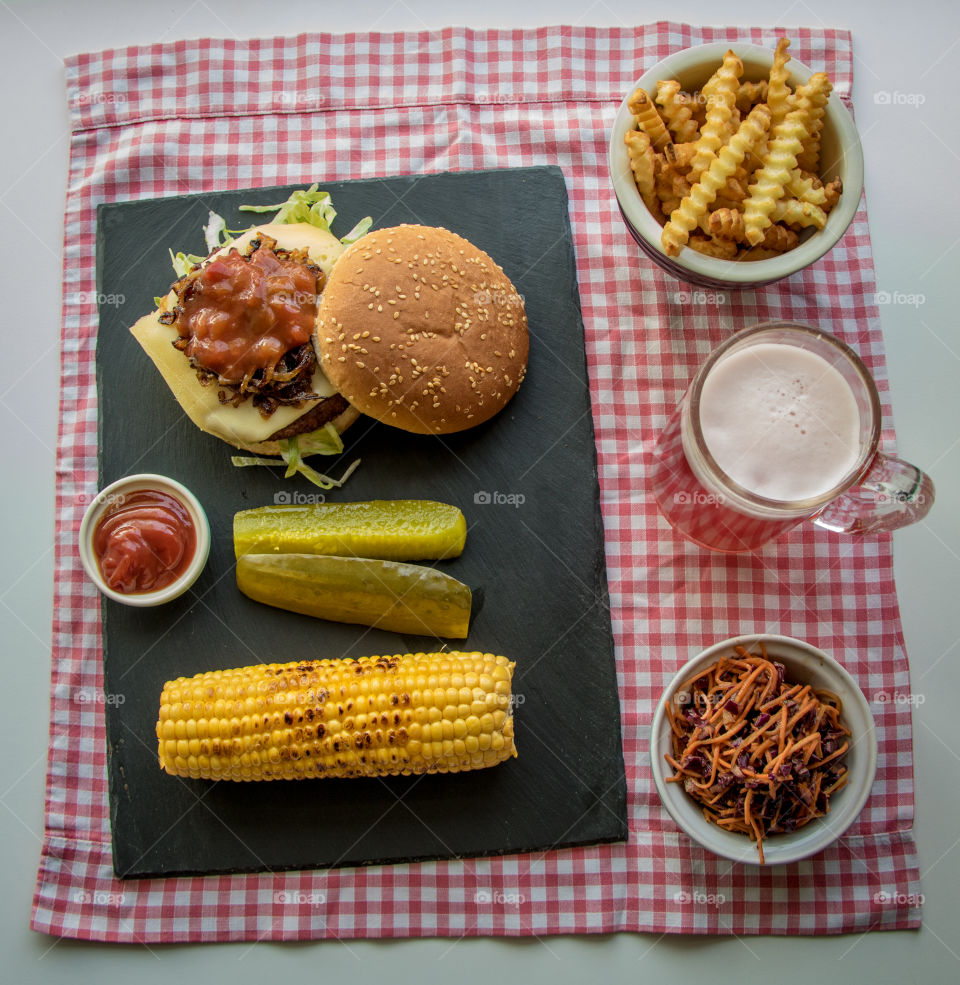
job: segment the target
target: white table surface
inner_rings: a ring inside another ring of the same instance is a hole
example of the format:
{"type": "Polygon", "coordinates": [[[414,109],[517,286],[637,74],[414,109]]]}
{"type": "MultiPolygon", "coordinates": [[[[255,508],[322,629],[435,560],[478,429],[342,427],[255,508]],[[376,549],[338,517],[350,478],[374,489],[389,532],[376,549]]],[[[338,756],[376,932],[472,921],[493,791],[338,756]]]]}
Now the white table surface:
{"type": "Polygon", "coordinates": [[[526,981],[646,980],[768,982],[958,982],[960,974],[956,887],[960,880],[960,745],[956,699],[960,689],[960,493],[960,332],[950,306],[960,259],[960,122],[955,65],[960,54],[960,6],[943,0],[916,0],[905,8],[866,0],[780,1],[770,5],[604,0],[491,0],[467,7],[411,0],[357,0],[337,5],[256,0],[166,0],[160,4],[0,1],[0,39],[4,84],[4,151],[0,158],[3,312],[0,318],[5,370],[0,379],[0,433],[6,434],[1,495],[4,526],[0,597],[5,712],[0,718],[0,840],[3,864],[0,931],[5,982],[49,982],[135,979],[139,984],[227,977],[238,983],[295,974],[314,980],[373,980],[397,967],[401,980],[526,981]],[[927,520],[894,536],[896,577],[913,680],[917,835],[926,905],[922,930],[827,938],[706,938],[621,934],[608,937],[323,942],[307,945],[103,946],[50,938],[29,931],[28,920],[41,841],[48,716],[62,220],[69,141],[62,58],[78,51],[199,36],[272,36],[310,30],[344,31],[437,28],[454,22],[483,27],[569,23],[613,26],[662,20],[846,27],[853,31],[855,58],[854,104],[866,159],[866,180],[878,289],[892,297],[881,309],[901,455],[928,468],[937,483],[938,501],[927,520]]]}

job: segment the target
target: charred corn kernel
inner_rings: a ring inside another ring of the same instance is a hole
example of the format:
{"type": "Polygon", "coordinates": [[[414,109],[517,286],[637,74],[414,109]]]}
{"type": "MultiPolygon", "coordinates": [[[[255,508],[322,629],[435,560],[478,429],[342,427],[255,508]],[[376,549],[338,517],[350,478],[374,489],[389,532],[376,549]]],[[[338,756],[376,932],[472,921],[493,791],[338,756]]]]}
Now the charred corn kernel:
{"type": "Polygon", "coordinates": [[[209,672],[169,682],[163,688],[156,731],[160,766],[172,775],[215,780],[260,780],[374,776],[456,772],[490,766],[516,756],[510,688],[514,664],[502,656],[478,652],[452,652],[306,661],[209,672]],[[453,676],[473,673],[478,683],[470,689],[474,705],[491,698],[495,712],[468,716],[444,703],[453,676]],[[353,713],[347,695],[355,682],[376,683],[375,710],[353,713]],[[411,692],[407,683],[420,673],[438,681],[431,691],[411,692]],[[216,716],[209,712],[204,736],[197,715],[200,708],[217,708],[216,716]],[[496,684],[494,690],[484,690],[483,680],[496,684]]]}
{"type": "Polygon", "coordinates": [[[440,559],[459,556],[463,551],[466,535],[466,523],[462,512],[456,506],[427,500],[382,500],[350,503],[269,506],[237,512],[234,518],[234,544],[236,556],[254,553],[301,553],[400,560],[440,559]]]}
{"type": "MultiPolygon", "coordinates": [[[[467,636],[472,600],[469,587],[450,576],[432,568],[395,561],[302,554],[245,554],[237,560],[236,575],[238,587],[246,595],[256,601],[303,614],[340,622],[368,625],[401,633],[462,639],[467,636]]],[[[352,693],[358,695],[370,685],[363,680],[352,693]]]]}

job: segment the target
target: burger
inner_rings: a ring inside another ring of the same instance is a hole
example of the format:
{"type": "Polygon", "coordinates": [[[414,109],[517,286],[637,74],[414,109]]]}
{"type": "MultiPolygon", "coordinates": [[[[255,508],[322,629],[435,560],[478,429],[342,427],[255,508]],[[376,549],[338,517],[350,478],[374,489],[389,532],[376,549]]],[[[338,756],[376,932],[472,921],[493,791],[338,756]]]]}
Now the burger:
{"type": "Polygon", "coordinates": [[[499,412],[517,391],[525,376],[529,346],[528,327],[523,300],[503,270],[490,256],[463,237],[444,228],[407,224],[373,231],[349,246],[336,262],[319,303],[316,344],[324,374],[355,409],[386,423],[415,433],[440,434],[455,432],[480,424],[499,412]]]}
{"type": "Polygon", "coordinates": [[[327,276],[345,246],[328,231],[308,223],[273,223],[255,227],[194,264],[159,302],[157,310],[137,321],[130,330],[157,368],[183,410],[197,426],[239,448],[261,455],[280,455],[289,450],[291,438],[299,438],[301,454],[310,454],[311,442],[323,444],[328,424],[340,433],[359,416],[320,370],[313,343],[318,303],[327,276]]]}
{"type": "MultiPolygon", "coordinates": [[[[275,222],[254,227],[223,244],[207,230],[208,257],[175,257],[180,278],[152,312],[130,328],[188,417],[203,430],[255,455],[277,455],[312,479],[317,475],[299,461],[308,454],[341,452],[340,434],[363,413],[409,432],[447,434],[483,423],[505,406],[523,381],[530,342],[523,300],[497,263],[466,239],[444,228],[407,224],[366,233],[362,223],[341,242],[328,229],[333,210],[318,216],[315,200],[330,197],[314,188],[302,193],[296,209],[283,206],[275,222]]],[[[260,458],[233,460],[238,464],[261,464],[260,458]]]]}

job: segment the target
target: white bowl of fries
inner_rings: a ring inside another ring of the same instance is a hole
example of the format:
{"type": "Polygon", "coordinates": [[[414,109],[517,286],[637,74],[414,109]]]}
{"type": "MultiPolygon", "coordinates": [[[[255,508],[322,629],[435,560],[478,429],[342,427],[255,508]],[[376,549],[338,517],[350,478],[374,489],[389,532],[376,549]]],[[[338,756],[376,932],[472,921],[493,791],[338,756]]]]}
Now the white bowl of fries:
{"type": "Polygon", "coordinates": [[[703,651],[679,670],[658,702],[651,727],[650,754],[655,786],[668,813],[685,833],[713,853],[738,862],[771,866],[790,863],[825,850],[855,822],[871,791],[877,763],[877,740],[869,705],[853,678],[835,659],[805,641],[769,634],[753,634],[722,641],[703,651]],[[751,686],[749,676],[765,654],[768,664],[784,668],[766,692],[769,671],[760,671],[751,686]],[[746,683],[739,705],[740,679],[746,683]],[[770,697],[761,705],[757,693],[770,697]],[[693,751],[683,756],[693,740],[693,751]]]}
{"type": "Polygon", "coordinates": [[[619,108],[609,142],[610,174],[625,223],[643,252],[662,268],[684,281],[712,287],[753,288],[790,276],[822,257],[841,239],[857,211],[863,188],[863,155],[854,120],[836,94],[830,95],[829,79],[789,57],[788,43],[781,42],[776,52],[753,44],[710,44],[682,50],[653,66],[639,79],[619,108]]]}

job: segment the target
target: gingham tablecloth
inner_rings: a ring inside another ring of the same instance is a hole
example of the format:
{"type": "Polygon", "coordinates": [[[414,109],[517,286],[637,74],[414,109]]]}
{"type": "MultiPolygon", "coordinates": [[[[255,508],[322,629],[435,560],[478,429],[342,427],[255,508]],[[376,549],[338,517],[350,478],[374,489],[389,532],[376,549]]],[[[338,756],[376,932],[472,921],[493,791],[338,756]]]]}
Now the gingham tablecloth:
{"type": "MultiPolygon", "coordinates": [[[[538,935],[566,932],[820,933],[918,927],[920,885],[914,844],[911,727],[908,702],[909,681],[887,537],[845,540],[807,526],[753,556],[713,556],[679,540],[660,517],[645,487],[645,461],[655,437],[701,359],[732,329],[767,318],[816,323],[854,345],[877,376],[887,415],[886,450],[892,450],[891,417],[865,204],[841,244],[805,273],[763,290],[721,293],[692,288],[666,276],[639,255],[621,220],[606,171],[606,143],[617,105],[650,64],[683,47],[718,40],[776,44],[773,30],[657,24],[631,28],[547,27],[538,29],[323,35],[252,41],[197,40],[77,55],[66,62],[72,134],[64,245],[62,355],[51,718],[45,837],[32,915],[35,930],[111,942],[427,935],[538,935]],[[566,177],[577,260],[599,463],[613,622],[616,637],[630,827],[629,843],[506,857],[294,873],[117,881],[112,873],[107,795],[98,601],[81,570],[74,543],[83,508],[95,491],[97,468],[95,225],[97,203],[285,183],[558,163],[566,177]],[[879,768],[871,797],[854,828],[827,852],[792,866],[765,869],[734,865],[705,853],[681,834],[659,805],[647,759],[647,728],[664,685],[681,664],[710,642],[751,631],[773,631],[804,638],[832,653],[854,674],[872,702],[879,734],[879,768]]],[[[786,29],[796,58],[831,75],[837,96],[849,103],[852,75],[851,38],[844,30],[786,29]]]]}

